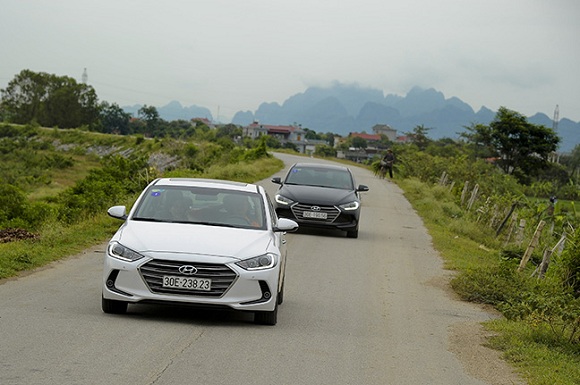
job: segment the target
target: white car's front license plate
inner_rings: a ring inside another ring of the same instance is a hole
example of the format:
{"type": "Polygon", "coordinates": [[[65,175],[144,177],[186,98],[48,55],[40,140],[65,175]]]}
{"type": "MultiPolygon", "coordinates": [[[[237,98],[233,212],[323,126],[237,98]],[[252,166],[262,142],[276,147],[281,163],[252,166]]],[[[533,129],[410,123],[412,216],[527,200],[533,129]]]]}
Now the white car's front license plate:
{"type": "Polygon", "coordinates": [[[327,219],[327,213],[323,212],[308,211],[304,211],[303,213],[303,217],[306,218],[325,219],[327,219]]]}
{"type": "Polygon", "coordinates": [[[211,291],[211,279],[197,278],[191,277],[169,276],[163,276],[163,287],[168,288],[176,288],[181,289],[192,290],[211,291]]]}

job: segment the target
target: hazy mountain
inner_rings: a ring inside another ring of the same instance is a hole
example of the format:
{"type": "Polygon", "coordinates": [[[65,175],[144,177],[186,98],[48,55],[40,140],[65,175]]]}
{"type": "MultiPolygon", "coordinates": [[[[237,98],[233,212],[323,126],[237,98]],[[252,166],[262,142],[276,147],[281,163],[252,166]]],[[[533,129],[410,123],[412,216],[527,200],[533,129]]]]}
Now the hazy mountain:
{"type": "MultiPolygon", "coordinates": [[[[236,112],[231,123],[244,126],[256,121],[271,125],[282,125],[299,124],[303,127],[324,133],[330,132],[345,135],[351,132],[372,132],[372,127],[377,124],[387,124],[397,130],[399,135],[403,135],[419,125],[431,128],[428,133],[432,139],[449,138],[457,138],[459,133],[465,131],[465,127],[474,124],[489,124],[495,117],[496,113],[485,107],[476,112],[466,103],[455,97],[445,98],[444,94],[434,89],[413,88],[404,96],[390,94],[385,96],[380,90],[336,83],[327,88],[311,87],[304,92],[291,96],[281,105],[277,103],[262,103],[255,112],[247,111],[236,112]]],[[[213,119],[209,109],[196,106],[185,107],[175,100],[166,105],[157,108],[161,118],[167,120],[202,118],[213,119]]],[[[569,152],[580,143],[580,123],[564,118],[558,122],[557,133],[561,138],[560,151],[569,152]]],[[[552,127],[552,119],[543,113],[538,113],[527,119],[532,123],[552,127]]],[[[137,117],[137,111],[143,106],[138,105],[122,108],[137,117]]]]}
{"type": "MultiPolygon", "coordinates": [[[[206,118],[210,120],[213,120],[210,110],[204,107],[193,106],[186,107],[182,106],[180,102],[176,101],[172,101],[163,107],[156,107],[161,119],[168,121],[179,120],[189,120],[195,118],[206,118]]],[[[124,111],[135,117],[138,115],[138,111],[144,106],[140,105],[135,105],[133,106],[126,106],[122,107],[124,111]]]]}
{"type": "MultiPolygon", "coordinates": [[[[342,135],[347,135],[351,132],[371,132],[374,124],[387,124],[396,129],[401,136],[420,124],[430,129],[429,136],[433,139],[439,139],[444,137],[457,138],[458,134],[465,131],[465,127],[474,124],[489,124],[495,117],[496,113],[485,107],[476,112],[466,103],[455,97],[447,98],[440,92],[433,89],[422,89],[416,86],[408,92],[406,96],[390,95],[384,96],[381,90],[344,85],[336,83],[329,88],[311,87],[304,92],[291,96],[281,105],[274,103],[262,103],[253,115],[250,111],[237,113],[232,120],[233,124],[246,125],[254,121],[275,125],[286,125],[296,123],[318,132],[332,132],[342,135]]],[[[580,144],[580,123],[563,118],[559,121],[557,132],[561,139],[560,150],[564,152],[571,151],[575,145],[580,144]]],[[[529,118],[531,123],[552,127],[552,120],[544,114],[539,113],[529,118]]]]}

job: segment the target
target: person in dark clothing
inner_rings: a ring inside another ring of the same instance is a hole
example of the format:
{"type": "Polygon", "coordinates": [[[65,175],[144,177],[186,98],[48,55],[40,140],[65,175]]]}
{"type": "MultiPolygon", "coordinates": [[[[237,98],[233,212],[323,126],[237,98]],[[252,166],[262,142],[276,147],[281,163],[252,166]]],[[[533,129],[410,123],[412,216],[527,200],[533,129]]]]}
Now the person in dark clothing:
{"type": "Polygon", "coordinates": [[[380,166],[385,168],[385,173],[387,170],[391,179],[393,178],[393,166],[395,159],[392,149],[388,149],[387,152],[383,158],[380,166]]]}

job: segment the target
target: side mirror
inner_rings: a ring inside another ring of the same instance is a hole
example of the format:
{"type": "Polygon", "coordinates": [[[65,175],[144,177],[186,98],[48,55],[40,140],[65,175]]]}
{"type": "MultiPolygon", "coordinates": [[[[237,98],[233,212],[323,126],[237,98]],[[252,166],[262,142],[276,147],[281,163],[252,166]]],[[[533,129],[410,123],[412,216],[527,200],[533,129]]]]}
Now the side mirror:
{"type": "Polygon", "coordinates": [[[107,212],[109,216],[110,216],[117,219],[125,220],[127,219],[126,208],[125,206],[114,206],[110,208],[109,208],[107,212]]]}
{"type": "Polygon", "coordinates": [[[282,184],[281,178],[279,177],[275,177],[271,179],[272,182],[276,184],[282,184]]]}
{"type": "Polygon", "coordinates": [[[274,227],[274,231],[277,232],[293,232],[297,230],[299,226],[296,222],[290,219],[286,218],[280,218],[279,217],[277,226],[274,227]]]}
{"type": "Polygon", "coordinates": [[[358,192],[364,192],[369,191],[369,187],[365,185],[359,185],[357,189],[358,192]]]}

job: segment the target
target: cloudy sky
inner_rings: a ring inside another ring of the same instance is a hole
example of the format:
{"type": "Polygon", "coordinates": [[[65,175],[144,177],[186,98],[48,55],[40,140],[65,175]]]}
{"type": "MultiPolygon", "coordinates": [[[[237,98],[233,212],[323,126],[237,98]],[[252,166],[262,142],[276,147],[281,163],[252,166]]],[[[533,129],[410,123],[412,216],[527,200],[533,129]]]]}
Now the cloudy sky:
{"type": "Polygon", "coordinates": [[[457,96],[476,110],[484,106],[496,111],[501,105],[526,115],[543,112],[552,117],[557,104],[561,116],[580,122],[580,0],[295,0],[290,1],[268,0],[2,0],[0,8],[0,90],[23,69],[73,77],[80,81],[84,69],[100,100],[121,105],[145,104],[160,107],[175,99],[185,106],[195,105],[208,108],[221,122],[228,122],[237,111],[255,111],[263,101],[282,103],[289,97],[303,92],[310,86],[327,86],[335,82],[379,89],[386,94],[405,95],[414,86],[437,89],[448,98],[457,96]]]}

